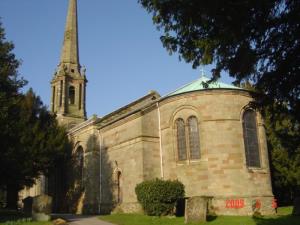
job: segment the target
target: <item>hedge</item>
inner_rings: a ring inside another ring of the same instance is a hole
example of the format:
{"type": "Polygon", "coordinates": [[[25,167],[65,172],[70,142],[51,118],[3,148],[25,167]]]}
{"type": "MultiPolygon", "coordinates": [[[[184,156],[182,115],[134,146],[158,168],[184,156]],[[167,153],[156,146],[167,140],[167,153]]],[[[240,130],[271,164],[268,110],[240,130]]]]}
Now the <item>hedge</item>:
{"type": "Polygon", "coordinates": [[[144,210],[147,215],[158,216],[164,215],[173,214],[173,210],[178,200],[184,198],[185,193],[184,190],[184,185],[180,182],[176,180],[175,181],[167,180],[156,179],[154,180],[144,181],[136,186],[135,190],[138,200],[142,206],[144,210]]]}

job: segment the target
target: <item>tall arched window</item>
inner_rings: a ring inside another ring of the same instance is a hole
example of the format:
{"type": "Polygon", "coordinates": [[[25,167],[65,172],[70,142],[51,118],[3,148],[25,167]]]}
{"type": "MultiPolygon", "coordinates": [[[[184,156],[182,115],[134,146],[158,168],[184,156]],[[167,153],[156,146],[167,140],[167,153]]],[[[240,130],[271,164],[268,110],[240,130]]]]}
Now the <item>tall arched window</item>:
{"type": "Polygon", "coordinates": [[[200,159],[200,143],[199,136],[198,121],[196,117],[194,116],[192,116],[188,118],[188,129],[189,141],[190,155],[190,159],[200,159]]]}
{"type": "Polygon", "coordinates": [[[69,104],[74,104],[75,102],[75,90],[74,86],[70,86],[69,89],[69,104]]]}
{"type": "Polygon", "coordinates": [[[122,203],[122,199],[121,186],[121,175],[122,177],[121,171],[117,171],[117,203],[120,203],[118,204],[122,203]]]}
{"type": "Polygon", "coordinates": [[[249,109],[244,112],[243,117],[243,132],[245,149],[246,161],[247,166],[250,167],[260,167],[260,158],[258,141],[257,130],[256,119],[256,115],[255,111],[249,109]]]}
{"type": "Polygon", "coordinates": [[[79,146],[76,151],[75,154],[75,169],[76,179],[80,182],[78,183],[82,184],[83,175],[84,163],[84,152],[82,147],[80,146],[79,146]]]}
{"type": "Polygon", "coordinates": [[[176,123],[177,138],[177,142],[178,156],[178,160],[185,160],[187,159],[186,144],[185,126],[184,120],[180,118],[178,120],[177,118],[175,125],[176,123]]]}

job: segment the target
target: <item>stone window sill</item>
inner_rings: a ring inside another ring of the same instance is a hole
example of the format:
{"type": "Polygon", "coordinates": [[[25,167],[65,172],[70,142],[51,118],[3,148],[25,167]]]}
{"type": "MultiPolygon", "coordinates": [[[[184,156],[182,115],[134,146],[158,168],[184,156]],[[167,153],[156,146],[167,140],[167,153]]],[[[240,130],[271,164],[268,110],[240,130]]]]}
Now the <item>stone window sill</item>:
{"type": "Polygon", "coordinates": [[[208,160],[209,159],[205,159],[201,158],[201,159],[194,160],[190,160],[176,161],[176,165],[178,166],[189,165],[199,164],[203,162],[207,162],[208,160]]]}
{"type": "Polygon", "coordinates": [[[267,169],[263,168],[249,167],[247,168],[249,173],[256,173],[267,174],[268,173],[267,169]]]}

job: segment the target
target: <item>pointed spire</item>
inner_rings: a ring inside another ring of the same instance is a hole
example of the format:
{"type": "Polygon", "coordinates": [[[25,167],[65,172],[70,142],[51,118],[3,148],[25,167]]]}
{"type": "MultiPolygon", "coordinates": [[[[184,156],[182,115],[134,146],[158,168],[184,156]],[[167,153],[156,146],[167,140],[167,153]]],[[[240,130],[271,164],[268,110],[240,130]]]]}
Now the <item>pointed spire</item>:
{"type": "Polygon", "coordinates": [[[78,34],[77,13],[77,0],[70,0],[69,3],[68,13],[67,18],[65,29],[64,39],[63,46],[61,54],[61,60],[60,64],[77,64],[78,71],[80,67],[79,63],[78,42],[78,34]]]}

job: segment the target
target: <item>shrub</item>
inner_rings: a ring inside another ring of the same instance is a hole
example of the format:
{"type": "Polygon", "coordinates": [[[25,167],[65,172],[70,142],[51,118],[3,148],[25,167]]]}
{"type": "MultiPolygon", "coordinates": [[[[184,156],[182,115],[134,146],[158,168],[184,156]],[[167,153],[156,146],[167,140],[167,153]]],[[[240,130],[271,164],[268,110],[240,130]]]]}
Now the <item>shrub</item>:
{"type": "Polygon", "coordinates": [[[138,200],[142,206],[147,215],[153,215],[158,216],[172,214],[177,201],[184,197],[184,185],[180,182],[176,180],[176,181],[156,179],[154,180],[144,181],[136,186],[135,190],[138,200]]]}

